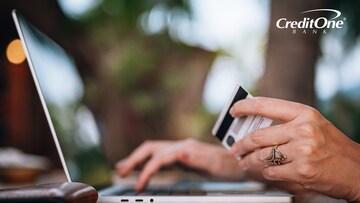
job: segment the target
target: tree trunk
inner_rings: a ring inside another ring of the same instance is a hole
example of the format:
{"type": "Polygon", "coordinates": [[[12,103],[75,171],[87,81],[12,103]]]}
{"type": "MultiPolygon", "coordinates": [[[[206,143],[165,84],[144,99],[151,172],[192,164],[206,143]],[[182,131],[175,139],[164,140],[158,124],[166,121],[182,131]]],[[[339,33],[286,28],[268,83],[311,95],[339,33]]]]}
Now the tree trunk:
{"type": "MultiPolygon", "coordinates": [[[[309,0],[301,1],[285,1],[275,0],[271,2],[271,17],[269,29],[269,37],[266,58],[266,66],[262,81],[260,83],[259,91],[261,95],[279,98],[298,102],[313,106],[315,105],[314,79],[315,79],[315,66],[319,53],[319,39],[322,34],[319,29],[317,34],[313,34],[311,29],[306,30],[306,34],[302,34],[303,30],[299,29],[293,35],[293,29],[280,29],[276,27],[276,21],[281,18],[285,18],[298,21],[305,17],[301,12],[312,9],[321,8],[324,3],[323,1],[313,1],[309,0]]],[[[306,16],[307,17],[316,18],[319,13],[315,12],[306,16]]]]}

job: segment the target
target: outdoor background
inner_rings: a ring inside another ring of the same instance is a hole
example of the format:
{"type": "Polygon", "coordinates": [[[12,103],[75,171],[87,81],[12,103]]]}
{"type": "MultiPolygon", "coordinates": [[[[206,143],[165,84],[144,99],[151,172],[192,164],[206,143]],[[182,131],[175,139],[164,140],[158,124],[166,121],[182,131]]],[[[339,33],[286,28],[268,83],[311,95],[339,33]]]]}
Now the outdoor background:
{"type": "Polygon", "coordinates": [[[7,52],[12,41],[18,38],[10,11],[15,8],[37,27],[61,45],[74,57],[86,89],[85,100],[97,119],[105,136],[101,138],[111,164],[125,156],[145,140],[164,139],[181,139],[191,137],[209,142],[218,143],[210,131],[220,111],[236,84],[239,83],[254,95],[270,96],[299,102],[316,107],[341,130],[354,140],[360,141],[360,1],[298,1],[222,0],[194,0],[190,1],[172,0],[75,0],[28,0],[0,1],[0,147],[12,146],[29,153],[47,156],[53,160],[52,167],[60,167],[50,132],[25,59],[21,55],[13,60],[11,54],[18,56],[22,51],[7,52]],[[294,20],[303,19],[301,12],[318,8],[332,8],[342,12],[341,18],[345,18],[344,29],[329,31],[325,34],[293,34],[288,30],[277,29],[274,22],[282,17],[294,20]]]}

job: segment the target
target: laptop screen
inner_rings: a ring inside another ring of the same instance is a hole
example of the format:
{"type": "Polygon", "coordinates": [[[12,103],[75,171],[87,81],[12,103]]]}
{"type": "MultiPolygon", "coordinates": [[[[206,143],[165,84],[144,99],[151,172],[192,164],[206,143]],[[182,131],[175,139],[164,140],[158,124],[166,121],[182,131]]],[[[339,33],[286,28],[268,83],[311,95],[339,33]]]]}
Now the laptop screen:
{"type": "Polygon", "coordinates": [[[67,176],[70,181],[76,181],[86,183],[93,186],[106,186],[111,184],[111,168],[108,164],[102,152],[101,145],[101,135],[93,115],[83,101],[85,88],[74,63],[70,56],[57,44],[31,25],[19,14],[13,10],[13,15],[18,32],[23,43],[29,65],[44,109],[67,176]]]}

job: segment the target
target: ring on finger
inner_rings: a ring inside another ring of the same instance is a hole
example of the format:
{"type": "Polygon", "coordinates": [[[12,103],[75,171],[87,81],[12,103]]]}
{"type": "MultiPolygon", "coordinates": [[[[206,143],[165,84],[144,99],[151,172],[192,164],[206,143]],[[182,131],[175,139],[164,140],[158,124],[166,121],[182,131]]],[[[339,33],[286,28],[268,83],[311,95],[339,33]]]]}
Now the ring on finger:
{"type": "Polygon", "coordinates": [[[287,157],[282,153],[278,149],[278,145],[274,146],[273,146],[269,155],[266,159],[265,157],[265,161],[268,162],[272,163],[276,165],[280,165],[284,164],[281,162],[285,161],[287,157]]]}

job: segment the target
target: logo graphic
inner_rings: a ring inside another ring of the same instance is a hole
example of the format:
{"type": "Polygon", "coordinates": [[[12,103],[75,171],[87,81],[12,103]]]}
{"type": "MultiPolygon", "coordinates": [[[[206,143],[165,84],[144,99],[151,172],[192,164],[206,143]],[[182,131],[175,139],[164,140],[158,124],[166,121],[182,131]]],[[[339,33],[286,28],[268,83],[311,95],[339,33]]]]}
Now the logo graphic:
{"type": "Polygon", "coordinates": [[[315,12],[322,12],[325,14],[326,12],[330,12],[335,14],[336,15],[329,19],[325,17],[319,17],[315,19],[308,17],[304,17],[303,20],[299,21],[293,21],[289,20],[286,18],[282,18],[278,19],[276,23],[276,27],[280,29],[291,29],[293,35],[294,34],[298,33],[305,34],[310,33],[314,34],[318,34],[319,29],[321,34],[326,34],[327,30],[330,29],[341,29],[344,25],[346,18],[340,18],[341,14],[341,12],[337,10],[333,9],[314,9],[312,10],[308,10],[301,13],[302,14],[310,13],[315,12]]]}

